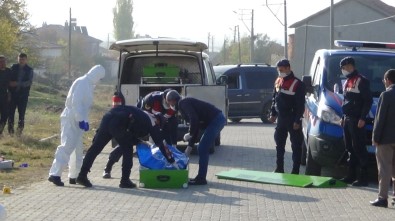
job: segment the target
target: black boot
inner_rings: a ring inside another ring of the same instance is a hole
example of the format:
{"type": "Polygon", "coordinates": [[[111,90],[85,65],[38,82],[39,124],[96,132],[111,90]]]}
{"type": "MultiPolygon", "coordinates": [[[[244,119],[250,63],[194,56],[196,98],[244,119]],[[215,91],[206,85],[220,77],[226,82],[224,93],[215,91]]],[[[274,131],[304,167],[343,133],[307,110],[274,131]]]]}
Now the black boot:
{"type": "Polygon", "coordinates": [[[360,187],[364,187],[368,186],[368,184],[367,169],[365,168],[361,168],[359,172],[358,179],[352,183],[352,186],[360,187]]]}
{"type": "Polygon", "coordinates": [[[64,183],[60,180],[62,179],[58,176],[49,176],[48,181],[49,181],[56,185],[57,186],[64,186],[64,183]]]}
{"type": "Polygon", "coordinates": [[[300,165],[294,165],[292,169],[291,174],[299,174],[300,165]]]}
{"type": "Polygon", "coordinates": [[[121,180],[121,181],[119,185],[120,188],[127,188],[131,189],[132,188],[136,188],[136,184],[135,184],[129,179],[125,180],[121,180]]]}
{"type": "Polygon", "coordinates": [[[282,160],[277,160],[276,163],[276,170],[275,168],[274,173],[284,173],[284,161],[282,160]]]}
{"type": "Polygon", "coordinates": [[[23,121],[19,121],[18,124],[18,126],[16,130],[16,134],[17,136],[21,136],[22,134],[23,128],[24,130],[24,122],[23,121]]]}
{"type": "Polygon", "coordinates": [[[103,174],[103,178],[106,179],[110,179],[111,177],[111,173],[113,165],[117,162],[115,161],[114,161],[110,159],[109,159],[104,170],[103,174]]]}
{"type": "Polygon", "coordinates": [[[343,183],[352,184],[356,179],[356,168],[354,167],[349,167],[347,176],[344,177],[339,180],[341,181],[345,182],[343,183]]]}
{"type": "Polygon", "coordinates": [[[14,133],[14,122],[12,122],[8,121],[8,131],[10,135],[13,135],[14,133]]]}
{"type": "Polygon", "coordinates": [[[92,184],[87,177],[87,172],[84,172],[82,169],[81,171],[76,179],[76,183],[80,184],[86,187],[92,187],[92,184]]]}

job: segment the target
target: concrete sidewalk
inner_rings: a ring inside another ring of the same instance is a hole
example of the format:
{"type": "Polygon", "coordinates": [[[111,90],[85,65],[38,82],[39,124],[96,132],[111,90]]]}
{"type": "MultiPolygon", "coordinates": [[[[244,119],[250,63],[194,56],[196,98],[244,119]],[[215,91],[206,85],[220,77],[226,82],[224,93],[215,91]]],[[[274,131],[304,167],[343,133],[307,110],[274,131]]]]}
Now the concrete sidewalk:
{"type": "MultiPolygon", "coordinates": [[[[113,220],[335,220],[395,220],[395,207],[390,206],[386,209],[370,206],[368,201],[377,198],[377,184],[364,188],[356,188],[352,187],[332,189],[302,188],[217,179],[215,173],[233,168],[254,170],[273,171],[275,163],[275,145],[273,140],[274,126],[268,126],[261,123],[257,120],[244,120],[238,124],[230,124],[225,127],[221,136],[222,145],[216,149],[216,153],[210,156],[210,162],[207,186],[191,186],[186,189],[122,189],[118,188],[120,177],[120,162],[115,165],[113,171],[114,179],[101,179],[102,172],[111,148],[107,146],[95,162],[89,177],[93,184],[94,188],[85,188],[79,185],[70,185],[66,181],[64,187],[57,187],[47,181],[35,183],[30,186],[13,190],[11,195],[0,195],[0,203],[6,207],[8,220],[113,220]]],[[[189,176],[194,177],[197,172],[197,156],[192,154],[189,176]]],[[[292,164],[290,144],[287,144],[286,163],[286,171],[290,172],[292,164]]],[[[131,179],[138,184],[138,161],[135,157],[131,179]]],[[[67,170],[63,175],[62,180],[67,181],[67,170]]],[[[300,173],[304,173],[303,166],[300,173]]]]}

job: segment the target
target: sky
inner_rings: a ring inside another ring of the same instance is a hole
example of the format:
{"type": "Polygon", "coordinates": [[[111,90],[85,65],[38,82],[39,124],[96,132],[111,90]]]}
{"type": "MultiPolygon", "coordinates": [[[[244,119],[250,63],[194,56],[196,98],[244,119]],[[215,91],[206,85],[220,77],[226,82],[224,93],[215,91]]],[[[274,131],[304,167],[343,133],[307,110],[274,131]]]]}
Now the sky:
{"type": "MultiPolygon", "coordinates": [[[[254,33],[266,34],[273,40],[279,43],[284,44],[284,0],[164,0],[133,0],[134,33],[142,35],[148,34],[152,37],[170,37],[188,39],[207,43],[209,34],[214,40],[214,50],[219,50],[225,39],[233,39],[235,26],[240,25],[240,36],[248,36],[251,29],[251,13],[254,9],[254,33]],[[267,6],[268,4],[275,15],[270,12],[267,6]]],[[[69,18],[70,7],[72,14],[72,18],[76,18],[78,26],[87,26],[89,35],[106,42],[108,38],[113,41],[113,15],[112,11],[116,4],[116,0],[25,0],[30,17],[29,22],[36,27],[41,27],[43,23],[64,25],[69,18]]],[[[325,8],[330,6],[331,0],[286,0],[287,8],[287,22],[289,26],[325,8]]],[[[381,0],[384,2],[395,7],[395,0],[381,0]]],[[[288,34],[294,33],[294,29],[287,29],[288,34]]],[[[341,0],[334,0],[335,4],[341,0]]]]}

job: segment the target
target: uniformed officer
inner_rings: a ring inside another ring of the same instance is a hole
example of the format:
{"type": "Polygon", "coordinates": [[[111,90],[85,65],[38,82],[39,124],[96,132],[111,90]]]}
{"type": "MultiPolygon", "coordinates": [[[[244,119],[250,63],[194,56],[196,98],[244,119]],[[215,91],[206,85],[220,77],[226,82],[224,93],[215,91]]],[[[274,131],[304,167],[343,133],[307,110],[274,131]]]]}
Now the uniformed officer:
{"type": "Polygon", "coordinates": [[[274,137],[276,144],[277,157],[276,162],[276,168],[274,172],[279,173],[284,173],[284,158],[286,140],[289,132],[291,142],[293,165],[291,174],[299,174],[299,170],[301,161],[301,154],[303,138],[301,120],[303,116],[305,105],[305,87],[302,81],[295,77],[291,69],[289,61],[286,58],[277,62],[277,70],[280,76],[275,80],[275,85],[272,102],[271,116],[268,120],[273,123],[277,120],[274,137]]]}
{"type": "Polygon", "coordinates": [[[342,73],[347,79],[343,87],[343,92],[344,98],[342,108],[343,112],[342,123],[344,130],[344,137],[345,147],[349,154],[348,164],[349,168],[347,176],[341,179],[341,180],[354,186],[368,186],[367,173],[368,153],[366,148],[365,139],[366,139],[365,124],[366,117],[370,110],[373,100],[368,79],[367,79],[358,72],[355,67],[355,60],[351,57],[345,57],[340,61],[340,66],[342,73]],[[359,167],[359,174],[356,173],[359,167]]]}
{"type": "MultiPolygon", "coordinates": [[[[178,122],[176,116],[176,111],[172,109],[166,101],[165,96],[171,89],[167,89],[164,91],[153,91],[148,94],[137,103],[137,107],[150,113],[155,114],[161,114],[165,117],[165,122],[162,129],[162,134],[167,144],[171,144],[176,147],[177,141],[177,130],[178,122]]],[[[122,151],[120,149],[117,145],[111,152],[105,168],[103,174],[103,178],[111,178],[111,171],[114,164],[119,161],[122,155],[122,151]]]]}
{"type": "Polygon", "coordinates": [[[80,184],[87,187],[93,187],[87,176],[97,155],[101,152],[107,143],[113,138],[118,142],[123,157],[122,168],[122,175],[119,187],[122,188],[133,188],[137,186],[129,178],[133,164],[132,157],[133,149],[133,145],[137,144],[139,138],[150,135],[155,143],[159,148],[169,163],[174,163],[175,161],[170,151],[163,143],[163,138],[160,130],[164,120],[162,118],[160,114],[154,116],[136,107],[128,106],[117,106],[105,114],[102,120],[99,128],[94,138],[91,146],[85,155],[81,169],[76,181],[80,184]]]}

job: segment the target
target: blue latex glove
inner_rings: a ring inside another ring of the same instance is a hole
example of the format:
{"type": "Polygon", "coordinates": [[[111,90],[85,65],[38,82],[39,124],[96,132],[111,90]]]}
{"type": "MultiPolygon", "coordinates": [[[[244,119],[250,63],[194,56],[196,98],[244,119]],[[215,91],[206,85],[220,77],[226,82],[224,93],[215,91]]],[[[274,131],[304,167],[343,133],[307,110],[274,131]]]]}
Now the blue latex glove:
{"type": "Polygon", "coordinates": [[[80,121],[79,124],[79,128],[83,130],[84,130],[85,126],[85,121],[80,121]]]}
{"type": "Polygon", "coordinates": [[[88,131],[89,129],[89,123],[84,121],[80,121],[79,124],[79,128],[85,131],[88,131]]]}
{"type": "Polygon", "coordinates": [[[87,131],[89,131],[89,123],[87,122],[85,122],[84,130],[87,131]]]}

